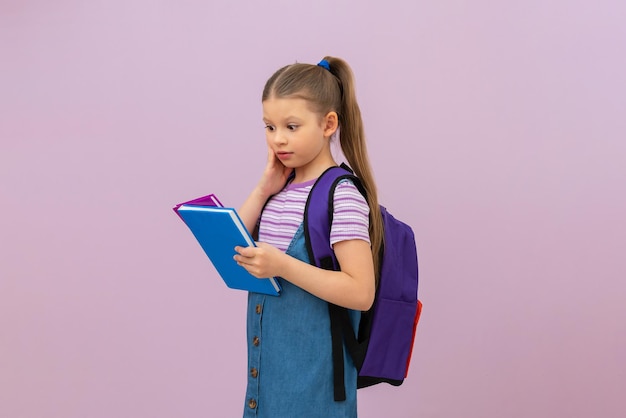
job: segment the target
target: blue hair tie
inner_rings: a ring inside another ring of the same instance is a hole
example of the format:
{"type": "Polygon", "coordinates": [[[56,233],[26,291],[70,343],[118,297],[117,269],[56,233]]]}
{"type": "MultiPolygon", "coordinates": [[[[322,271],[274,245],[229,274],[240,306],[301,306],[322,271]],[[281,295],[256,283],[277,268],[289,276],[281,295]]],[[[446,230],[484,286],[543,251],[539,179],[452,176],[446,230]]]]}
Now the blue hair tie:
{"type": "Polygon", "coordinates": [[[322,59],[317,65],[322,67],[329,71],[330,71],[330,66],[329,62],[325,59],[322,59]]]}

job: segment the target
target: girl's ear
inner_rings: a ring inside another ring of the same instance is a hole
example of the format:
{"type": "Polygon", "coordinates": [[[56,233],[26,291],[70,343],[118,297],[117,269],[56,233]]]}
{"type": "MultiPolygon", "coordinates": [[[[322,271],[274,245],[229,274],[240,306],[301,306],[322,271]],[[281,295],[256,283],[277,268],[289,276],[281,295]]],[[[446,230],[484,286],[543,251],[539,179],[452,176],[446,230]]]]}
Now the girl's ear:
{"type": "Polygon", "coordinates": [[[323,121],[324,137],[328,138],[334,134],[338,127],[338,116],[335,111],[331,111],[324,116],[323,121]]]}

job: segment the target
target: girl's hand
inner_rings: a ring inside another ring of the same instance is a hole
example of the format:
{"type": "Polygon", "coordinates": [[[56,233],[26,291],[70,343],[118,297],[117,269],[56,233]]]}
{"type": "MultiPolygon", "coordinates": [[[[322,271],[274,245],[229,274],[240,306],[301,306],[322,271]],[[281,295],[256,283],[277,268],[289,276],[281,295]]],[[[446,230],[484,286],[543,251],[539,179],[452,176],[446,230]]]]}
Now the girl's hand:
{"type": "Polygon", "coordinates": [[[281,276],[281,266],[286,254],[269,244],[262,242],[258,242],[256,247],[235,247],[235,250],[238,254],[234,256],[234,260],[241,266],[245,268],[249,273],[258,278],[266,278],[270,277],[281,276]]]}
{"type": "Polygon", "coordinates": [[[286,167],[277,157],[272,149],[268,146],[268,160],[262,177],[258,186],[263,195],[269,196],[278,193],[284,186],[289,176],[292,172],[293,168],[286,167]]]}
{"type": "Polygon", "coordinates": [[[239,210],[239,214],[246,227],[255,237],[256,232],[257,222],[265,204],[269,197],[279,192],[285,185],[288,177],[294,169],[284,166],[272,150],[268,145],[268,160],[262,176],[258,183],[239,210]]]}

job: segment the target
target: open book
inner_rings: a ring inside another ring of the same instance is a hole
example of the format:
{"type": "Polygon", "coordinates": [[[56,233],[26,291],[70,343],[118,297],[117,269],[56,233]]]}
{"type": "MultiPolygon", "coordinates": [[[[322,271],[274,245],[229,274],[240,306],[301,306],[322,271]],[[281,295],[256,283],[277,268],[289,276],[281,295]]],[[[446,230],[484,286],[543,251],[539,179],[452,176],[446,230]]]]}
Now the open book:
{"type": "Polygon", "coordinates": [[[237,246],[257,246],[234,208],[224,207],[214,195],[209,195],[177,205],[173,208],[189,228],[212,263],[228,287],[271,295],[278,296],[281,290],[278,281],[274,278],[259,279],[250,274],[242,267],[237,264],[233,257],[236,253],[234,249],[237,246]]]}

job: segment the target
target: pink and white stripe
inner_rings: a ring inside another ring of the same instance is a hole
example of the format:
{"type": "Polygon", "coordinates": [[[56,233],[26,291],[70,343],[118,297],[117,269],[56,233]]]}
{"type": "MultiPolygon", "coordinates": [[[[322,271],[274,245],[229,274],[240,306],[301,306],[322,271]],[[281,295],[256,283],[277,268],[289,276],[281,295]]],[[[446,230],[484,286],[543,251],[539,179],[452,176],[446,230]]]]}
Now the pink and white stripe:
{"type": "MultiPolygon", "coordinates": [[[[304,210],[309,193],[316,180],[312,180],[304,183],[287,185],[284,189],[273,197],[267,205],[263,213],[259,233],[259,240],[275,246],[285,252],[302,222],[304,210]]],[[[335,191],[334,200],[334,210],[330,241],[331,245],[344,240],[359,239],[370,242],[368,229],[369,221],[369,208],[366,201],[352,182],[347,180],[339,183],[335,191]]]]}

